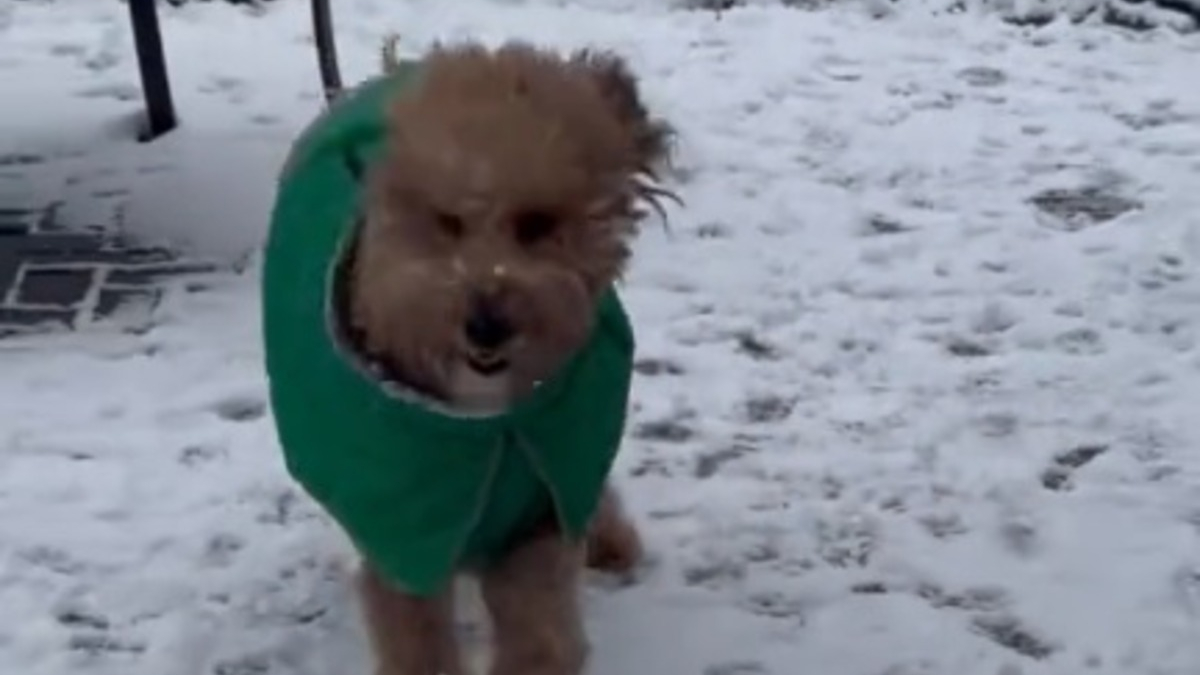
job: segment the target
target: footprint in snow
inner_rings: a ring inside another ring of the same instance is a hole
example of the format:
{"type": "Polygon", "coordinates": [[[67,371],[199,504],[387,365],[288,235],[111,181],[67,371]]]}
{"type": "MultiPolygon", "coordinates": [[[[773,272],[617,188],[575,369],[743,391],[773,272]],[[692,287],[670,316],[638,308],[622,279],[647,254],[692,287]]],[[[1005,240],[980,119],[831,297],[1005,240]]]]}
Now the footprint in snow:
{"type": "Polygon", "coordinates": [[[960,335],[952,335],[944,339],[944,347],[949,354],[962,358],[979,358],[993,355],[998,350],[994,341],[974,338],[960,335]]]}
{"type": "Polygon", "coordinates": [[[1193,265],[1179,255],[1169,253],[1165,253],[1156,257],[1151,261],[1140,271],[1138,281],[1139,286],[1148,290],[1158,290],[1174,284],[1188,280],[1192,274],[1193,265]]]}
{"type": "Polygon", "coordinates": [[[697,227],[694,232],[695,238],[708,240],[717,239],[728,239],[731,235],[730,229],[726,226],[719,223],[706,223],[697,227]]]}
{"type": "Polygon", "coordinates": [[[1174,570],[1171,576],[1170,583],[1177,601],[1190,616],[1200,616],[1200,567],[1186,564],[1174,570]]]}
{"type": "MultiPolygon", "coordinates": [[[[669,478],[675,475],[673,467],[674,463],[655,457],[641,458],[629,471],[630,478],[640,478],[650,476],[669,478]]],[[[663,511],[661,512],[651,512],[650,517],[658,519],[677,517],[684,514],[674,511],[663,511]]]]}
{"type": "Polygon", "coordinates": [[[1040,192],[1029,199],[1030,203],[1048,218],[1042,219],[1041,224],[1050,228],[1071,232],[1109,222],[1129,212],[1142,208],[1142,203],[1136,200],[1124,197],[1104,187],[1086,186],[1074,189],[1050,189],[1040,192]]]}
{"type": "Polygon", "coordinates": [[[741,608],[756,616],[772,619],[785,619],[803,625],[806,621],[804,601],[798,598],[791,597],[779,591],[763,591],[750,594],[743,598],[740,604],[741,608]]]}
{"type": "Polygon", "coordinates": [[[730,583],[742,580],[746,575],[745,562],[738,560],[723,558],[721,559],[714,559],[687,565],[683,568],[682,573],[684,583],[689,586],[710,589],[717,589],[725,586],[730,583]]]}
{"type": "Polygon", "coordinates": [[[780,349],[749,331],[742,331],[735,336],[736,342],[736,351],[755,360],[764,361],[776,361],[783,357],[780,349]]]}
{"type": "Polygon", "coordinates": [[[1082,327],[1066,331],[1057,335],[1054,339],[1055,346],[1065,353],[1073,355],[1096,355],[1103,354],[1106,350],[1102,335],[1094,329],[1087,327],[1082,327]]]}
{"type": "Polygon", "coordinates": [[[1041,483],[1046,489],[1054,491],[1064,491],[1072,489],[1073,485],[1072,478],[1073,473],[1102,455],[1109,450],[1108,444],[1086,444],[1078,446],[1060,454],[1055,457],[1050,467],[1043,471],[1041,478],[1041,483]]]}
{"type": "Polygon", "coordinates": [[[1043,660],[1055,653],[1059,648],[1027,627],[1016,617],[1006,614],[984,614],[971,619],[971,627],[973,631],[987,638],[998,645],[1035,660],[1043,660]]]}
{"type": "Polygon", "coordinates": [[[856,595],[885,595],[898,592],[914,594],[935,609],[953,609],[980,612],[997,612],[1009,606],[1012,600],[1010,592],[1002,588],[983,586],[969,587],[960,592],[949,592],[939,585],[931,583],[918,583],[915,588],[889,586],[886,582],[873,581],[858,583],[850,587],[850,592],[856,595]]]}
{"type": "Polygon", "coordinates": [[[695,430],[678,419],[664,419],[641,423],[634,428],[632,436],[638,439],[674,443],[683,443],[695,437],[695,430]]]}
{"type": "Polygon", "coordinates": [[[141,96],[141,89],[136,85],[125,83],[110,83],[85,88],[75,92],[78,97],[86,99],[112,99],[118,101],[135,101],[141,96]]]}
{"type": "Polygon", "coordinates": [[[203,93],[210,94],[227,94],[232,98],[236,98],[243,95],[249,89],[249,84],[246,80],[239,77],[215,75],[209,78],[207,82],[201,84],[197,89],[203,93]]]}
{"type": "Polygon", "coordinates": [[[667,359],[649,358],[644,358],[636,361],[633,367],[635,372],[641,375],[651,377],[663,375],[677,376],[685,373],[684,368],[677,363],[667,359]]]}
{"type": "Polygon", "coordinates": [[[724,466],[756,451],[753,446],[742,444],[734,444],[734,445],[713,451],[699,453],[696,457],[693,470],[693,476],[699,479],[708,479],[717,474],[724,466]]]}
{"type": "Polygon", "coordinates": [[[99,49],[93,54],[89,56],[85,55],[82,61],[83,67],[95,73],[99,73],[113,69],[121,64],[125,53],[124,46],[124,32],[122,28],[116,25],[111,25],[104,30],[101,37],[99,49]]]}
{"type": "Polygon", "coordinates": [[[126,640],[103,633],[86,633],[73,635],[68,642],[68,647],[71,651],[80,652],[92,657],[110,654],[140,654],[146,651],[146,645],[139,641],[126,640]]]}
{"type": "MultiPolygon", "coordinates": [[[[20,152],[0,152],[0,167],[25,167],[37,165],[45,162],[46,158],[40,155],[36,154],[20,152]]],[[[23,216],[36,213],[33,211],[22,211],[18,214],[23,216]]]]}
{"type": "Polygon", "coordinates": [[[1019,519],[1011,519],[1000,526],[999,533],[1001,543],[1010,551],[1021,558],[1028,558],[1037,553],[1041,545],[1041,541],[1038,531],[1032,524],[1019,519]]]}
{"type": "Polygon", "coordinates": [[[198,444],[184,447],[179,453],[178,460],[181,464],[191,467],[198,466],[215,460],[227,454],[226,448],[209,444],[198,444]]]}
{"type": "Polygon", "coordinates": [[[973,66],[962,69],[956,73],[957,77],[965,82],[969,85],[979,87],[993,87],[1001,85],[1007,82],[1008,78],[1007,74],[1002,70],[995,68],[983,66],[973,66]]]}
{"type": "Polygon", "coordinates": [[[211,670],[212,675],[264,675],[271,671],[271,661],[269,657],[262,655],[248,655],[233,659],[220,661],[211,670]]]}
{"type": "Polygon", "coordinates": [[[1181,112],[1176,109],[1176,101],[1169,99],[1162,99],[1148,102],[1140,112],[1114,112],[1113,117],[1130,128],[1138,131],[1155,128],[1171,124],[1180,124],[1194,121],[1196,116],[1181,112]]]}
{"type": "Polygon", "coordinates": [[[101,614],[85,609],[65,609],[56,613],[54,618],[62,626],[72,632],[66,643],[68,650],[92,659],[120,654],[125,655],[137,655],[146,652],[147,646],[142,640],[128,639],[114,633],[112,622],[101,614]]]}
{"type": "Polygon", "coordinates": [[[969,587],[960,592],[948,592],[943,588],[934,584],[920,584],[916,591],[918,596],[929,603],[931,607],[954,609],[981,612],[997,612],[1009,606],[1012,601],[1011,594],[1003,588],[986,586],[969,587]]]}
{"type": "Polygon", "coordinates": [[[744,661],[731,661],[708,665],[703,669],[703,675],[767,675],[771,672],[763,663],[756,661],[746,660],[744,661]]]}
{"type": "Polygon", "coordinates": [[[860,235],[865,236],[895,235],[909,232],[916,229],[891,216],[880,214],[871,214],[862,219],[858,229],[860,235]]]}
{"type": "Polygon", "coordinates": [[[228,567],[233,563],[236,556],[245,546],[244,540],[239,536],[228,533],[217,533],[210,538],[202,555],[203,562],[207,565],[215,567],[228,567]]]}
{"type": "MultiPolygon", "coordinates": [[[[1012,596],[1006,589],[998,587],[971,587],[957,593],[947,591],[936,584],[922,583],[913,592],[934,608],[972,612],[969,626],[971,631],[984,637],[1000,646],[1013,651],[1024,657],[1041,661],[1059,650],[1058,646],[1029,627],[1021,620],[1005,610],[1012,602],[1012,596]]],[[[860,595],[876,595],[887,594],[895,590],[880,582],[867,582],[852,587],[851,592],[860,595]]]]}
{"type": "Polygon", "coordinates": [[[1187,523],[1194,531],[1197,536],[1200,537],[1200,507],[1196,507],[1195,509],[1185,514],[1183,518],[1185,523],[1187,523]]]}
{"type": "Polygon", "coordinates": [[[729,10],[744,4],[744,0],[686,0],[682,8],[693,10],[712,11],[720,12],[729,10]]]}
{"type": "MultiPolygon", "coordinates": [[[[944,671],[937,665],[933,662],[927,659],[919,659],[912,661],[895,663],[890,665],[879,674],[881,675],[942,675],[944,671]]],[[[1003,672],[998,675],[1012,675],[1003,672]]]]}
{"type": "Polygon", "coordinates": [[[748,423],[755,424],[777,422],[787,419],[791,414],[797,401],[793,398],[787,398],[777,395],[767,394],[750,398],[744,402],[742,412],[745,419],[748,423]]]}
{"type": "Polygon", "coordinates": [[[63,549],[51,546],[37,545],[17,552],[17,559],[35,567],[40,567],[62,575],[72,576],[80,574],[86,569],[87,565],[81,561],[75,559],[71,553],[63,549]]]}
{"type": "Polygon", "coordinates": [[[259,501],[263,502],[263,507],[255,517],[256,522],[267,525],[287,526],[298,518],[305,518],[312,514],[303,510],[306,504],[295,490],[291,488],[281,488],[276,492],[265,496],[259,495],[259,501]]]}
{"type": "Polygon", "coordinates": [[[974,333],[986,335],[997,334],[1005,332],[1014,326],[1021,320],[1017,311],[1009,305],[998,302],[989,302],[970,318],[970,327],[974,333]]]}
{"type": "Polygon", "coordinates": [[[77,43],[59,43],[50,46],[49,52],[54,56],[67,57],[81,57],[85,54],[86,50],[84,46],[77,43]]]}
{"type": "Polygon", "coordinates": [[[878,546],[881,534],[879,524],[874,518],[854,513],[833,515],[815,517],[814,530],[816,540],[814,551],[817,557],[832,568],[863,568],[869,565],[878,546]]]}
{"type": "Polygon", "coordinates": [[[212,409],[221,419],[232,422],[246,422],[258,420],[266,415],[267,403],[262,397],[249,395],[234,395],[216,402],[212,409]]]}
{"type": "Polygon", "coordinates": [[[1005,412],[987,412],[973,419],[973,424],[982,436],[995,439],[1011,437],[1016,433],[1020,426],[1020,419],[1016,414],[1005,412]]]}

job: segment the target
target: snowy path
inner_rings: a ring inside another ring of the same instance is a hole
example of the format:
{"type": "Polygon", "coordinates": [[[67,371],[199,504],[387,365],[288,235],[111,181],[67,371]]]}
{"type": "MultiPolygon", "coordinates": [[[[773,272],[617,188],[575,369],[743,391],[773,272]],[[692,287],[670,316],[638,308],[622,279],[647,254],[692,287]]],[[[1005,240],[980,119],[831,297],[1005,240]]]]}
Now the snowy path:
{"type": "MultiPolygon", "coordinates": [[[[1200,670],[1200,310],[1200,129],[1200,40],[1163,35],[1129,37],[1090,27],[1027,32],[970,17],[869,20],[853,12],[744,11],[721,18],[656,10],[561,9],[538,3],[345,1],[338,18],[347,80],[372,70],[380,36],[397,29],[412,50],[438,36],[524,36],[563,46],[607,43],[631,56],[658,105],[681,126],[684,210],[674,212],[671,234],[648,230],[627,289],[643,355],[621,481],[645,524],[658,563],[640,585],[592,592],[595,675],[1196,675],[1200,670]],[[1089,210],[1105,223],[1052,215],[1089,210]]],[[[174,297],[150,328],[0,342],[0,673],[18,675],[366,675],[365,650],[346,576],[352,559],[343,540],[283,475],[265,408],[252,274],[174,297]]],[[[175,232],[228,236],[214,247],[251,246],[261,234],[274,157],[319,104],[302,3],[284,3],[259,18],[208,5],[167,13],[166,29],[185,130],[161,146],[122,151],[121,163],[145,194],[144,220],[175,232]]],[[[62,0],[56,5],[11,2],[0,8],[0,78],[31,107],[0,111],[7,144],[78,146],[134,107],[135,77],[120,4],[62,0]]]]}

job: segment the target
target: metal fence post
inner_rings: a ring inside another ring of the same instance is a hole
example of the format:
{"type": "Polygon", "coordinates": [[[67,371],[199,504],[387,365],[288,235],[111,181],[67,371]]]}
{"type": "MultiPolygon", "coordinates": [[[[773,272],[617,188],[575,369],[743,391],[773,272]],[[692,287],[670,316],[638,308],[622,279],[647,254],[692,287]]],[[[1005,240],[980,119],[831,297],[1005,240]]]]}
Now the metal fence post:
{"type": "Polygon", "coordinates": [[[177,118],[169,81],[156,4],[156,0],[127,0],[129,8],[147,115],[147,130],[142,140],[152,140],[177,126],[177,118]]]}
{"type": "Polygon", "coordinates": [[[326,100],[331,102],[342,90],[335,39],[333,33],[333,23],[329,0],[311,0],[311,9],[315,43],[316,47],[320,75],[326,100]]]}

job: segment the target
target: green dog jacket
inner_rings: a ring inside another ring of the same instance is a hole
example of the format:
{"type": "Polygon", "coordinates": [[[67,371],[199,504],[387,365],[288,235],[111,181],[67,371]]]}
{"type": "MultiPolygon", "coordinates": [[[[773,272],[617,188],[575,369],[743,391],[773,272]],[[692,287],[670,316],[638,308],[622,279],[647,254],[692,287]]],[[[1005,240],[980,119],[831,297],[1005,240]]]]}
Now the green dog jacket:
{"type": "Polygon", "coordinates": [[[503,415],[462,418],[373,374],[371,367],[345,347],[333,303],[339,264],[350,247],[359,217],[361,182],[355,168],[369,165],[382,149],[386,106],[420,76],[411,63],[387,76],[370,80],[331,105],[295,142],[278,182],[262,267],[262,313],[266,368],[275,426],[288,472],[338,522],[365,558],[393,584],[413,594],[426,595],[444,589],[457,567],[482,565],[502,554],[522,532],[552,511],[566,537],[580,539],[595,509],[623,435],[635,342],[628,318],[613,288],[602,297],[589,341],[557,374],[503,415]]]}

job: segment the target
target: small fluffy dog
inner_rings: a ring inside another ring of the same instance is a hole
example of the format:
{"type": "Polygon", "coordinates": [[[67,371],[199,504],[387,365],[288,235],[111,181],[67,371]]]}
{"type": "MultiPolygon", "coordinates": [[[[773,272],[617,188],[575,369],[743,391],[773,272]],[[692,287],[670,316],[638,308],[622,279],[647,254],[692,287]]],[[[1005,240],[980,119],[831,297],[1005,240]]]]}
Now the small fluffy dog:
{"type": "Polygon", "coordinates": [[[334,516],[363,554],[360,589],[380,675],[460,675],[464,670],[453,632],[452,576],[476,574],[493,627],[492,675],[570,675],[582,672],[588,651],[577,597],[584,567],[620,572],[634,569],[642,554],[640,539],[608,479],[625,418],[634,339],[613,286],[625,267],[639,222],[672,195],[657,180],[669,157],[671,127],[646,111],[636,79],[621,57],[589,50],[563,56],[517,42],[493,49],[473,44],[436,47],[418,62],[392,62],[386,75],[347,93],[298,140],[281,177],[264,264],[264,323],[267,365],[277,428],[290,473],[334,516]]]}

